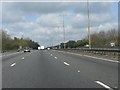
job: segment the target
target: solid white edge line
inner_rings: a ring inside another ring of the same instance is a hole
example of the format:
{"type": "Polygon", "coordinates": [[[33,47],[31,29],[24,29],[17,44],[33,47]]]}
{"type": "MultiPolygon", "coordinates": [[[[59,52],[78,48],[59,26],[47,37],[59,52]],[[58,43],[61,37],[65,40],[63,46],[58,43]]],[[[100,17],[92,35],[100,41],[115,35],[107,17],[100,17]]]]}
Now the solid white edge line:
{"type": "Polygon", "coordinates": [[[67,52],[68,53],[81,56],[83,55],[75,53],[67,52]]]}
{"type": "MultiPolygon", "coordinates": [[[[87,55],[76,54],[76,53],[67,52],[67,53],[75,55],[88,57],[92,58],[99,59],[106,61],[117,63],[120,63],[119,61],[115,61],[108,59],[100,58],[87,55]]],[[[57,51],[60,52],[64,53],[64,51],[57,51]]]]}
{"type": "Polygon", "coordinates": [[[107,89],[112,90],[114,90],[112,88],[105,84],[99,81],[96,81],[94,82],[102,86],[107,89]]]}
{"type": "Polygon", "coordinates": [[[21,52],[16,52],[18,53],[14,53],[5,55],[0,56],[1,57],[9,56],[12,55],[20,53],[23,53],[21,52]]]}
{"type": "Polygon", "coordinates": [[[70,64],[66,62],[63,63],[68,66],[70,65],[70,64]]]}
{"type": "Polygon", "coordinates": [[[12,67],[16,65],[16,63],[14,63],[10,65],[12,67]]]}
{"type": "Polygon", "coordinates": [[[106,61],[114,62],[118,63],[120,61],[115,61],[108,59],[100,58],[87,55],[84,55],[84,56],[93,58],[98,59],[100,59],[106,61]]]}

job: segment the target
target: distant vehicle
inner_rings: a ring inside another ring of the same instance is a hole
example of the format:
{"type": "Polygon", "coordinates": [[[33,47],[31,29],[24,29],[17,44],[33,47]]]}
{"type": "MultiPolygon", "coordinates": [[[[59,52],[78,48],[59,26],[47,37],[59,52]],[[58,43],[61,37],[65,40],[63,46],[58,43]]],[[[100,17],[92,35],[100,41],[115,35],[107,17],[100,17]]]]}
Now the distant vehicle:
{"type": "Polygon", "coordinates": [[[110,43],[111,47],[115,47],[115,43],[110,43]]]}
{"type": "Polygon", "coordinates": [[[50,50],[50,48],[47,48],[47,50],[50,50]]]}
{"type": "Polygon", "coordinates": [[[39,45],[38,50],[44,50],[45,49],[44,46],[40,46],[39,45]]]}
{"type": "Polygon", "coordinates": [[[42,49],[40,50],[44,50],[44,46],[39,47],[42,49]]]}
{"type": "Polygon", "coordinates": [[[29,48],[25,48],[24,51],[25,52],[30,52],[30,49],[29,48]]]}
{"type": "Polygon", "coordinates": [[[90,47],[88,46],[90,45],[85,45],[86,48],[90,47]]]}
{"type": "Polygon", "coordinates": [[[42,47],[38,47],[38,50],[42,49],[40,48],[42,47]]]}

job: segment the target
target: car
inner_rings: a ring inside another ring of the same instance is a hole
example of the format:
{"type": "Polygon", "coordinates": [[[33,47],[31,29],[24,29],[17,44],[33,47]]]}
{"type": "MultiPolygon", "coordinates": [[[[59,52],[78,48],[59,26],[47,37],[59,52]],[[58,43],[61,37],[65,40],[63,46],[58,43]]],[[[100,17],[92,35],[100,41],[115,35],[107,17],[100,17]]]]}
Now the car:
{"type": "Polygon", "coordinates": [[[24,49],[24,52],[30,52],[30,49],[24,49]]]}

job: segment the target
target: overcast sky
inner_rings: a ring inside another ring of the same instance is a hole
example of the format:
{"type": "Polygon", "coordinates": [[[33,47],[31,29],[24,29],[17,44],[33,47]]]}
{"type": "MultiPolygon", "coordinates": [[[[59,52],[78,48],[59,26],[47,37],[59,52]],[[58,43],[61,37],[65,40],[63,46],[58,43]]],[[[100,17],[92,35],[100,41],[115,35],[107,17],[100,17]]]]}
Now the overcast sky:
{"type": "MultiPolygon", "coordinates": [[[[26,38],[27,37],[40,43],[40,45],[49,46],[51,46],[53,41],[53,45],[55,45],[58,43],[63,42],[63,30],[62,26],[63,24],[62,19],[62,15],[65,15],[64,19],[65,27],[66,41],[71,40],[78,40],[83,38],[86,37],[87,33],[87,3],[85,2],[2,2],[2,28],[7,31],[7,33],[11,35],[11,37],[21,37],[22,35],[26,38]],[[58,28],[59,25],[59,30],[58,28]]],[[[118,17],[118,3],[116,2],[91,2],[89,3],[90,11],[91,29],[91,33],[96,32],[103,30],[109,30],[114,28],[117,29],[118,17]]]]}

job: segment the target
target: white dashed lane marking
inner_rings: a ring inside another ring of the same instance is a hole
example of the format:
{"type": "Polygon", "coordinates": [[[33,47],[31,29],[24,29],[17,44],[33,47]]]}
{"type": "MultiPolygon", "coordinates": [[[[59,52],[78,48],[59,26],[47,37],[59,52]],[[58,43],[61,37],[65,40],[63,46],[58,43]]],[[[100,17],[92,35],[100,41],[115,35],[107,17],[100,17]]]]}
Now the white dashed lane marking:
{"type": "Polygon", "coordinates": [[[63,63],[68,66],[70,65],[70,64],[66,62],[63,63]]]}
{"type": "Polygon", "coordinates": [[[21,58],[24,59],[24,57],[21,58]]]}
{"type": "Polygon", "coordinates": [[[100,85],[109,90],[114,90],[112,88],[105,84],[99,81],[96,81],[94,82],[100,85]]]}
{"type": "Polygon", "coordinates": [[[55,57],[53,58],[57,59],[59,58],[55,57]]]}
{"type": "Polygon", "coordinates": [[[10,65],[12,67],[16,65],[16,63],[14,63],[10,65]]]}

